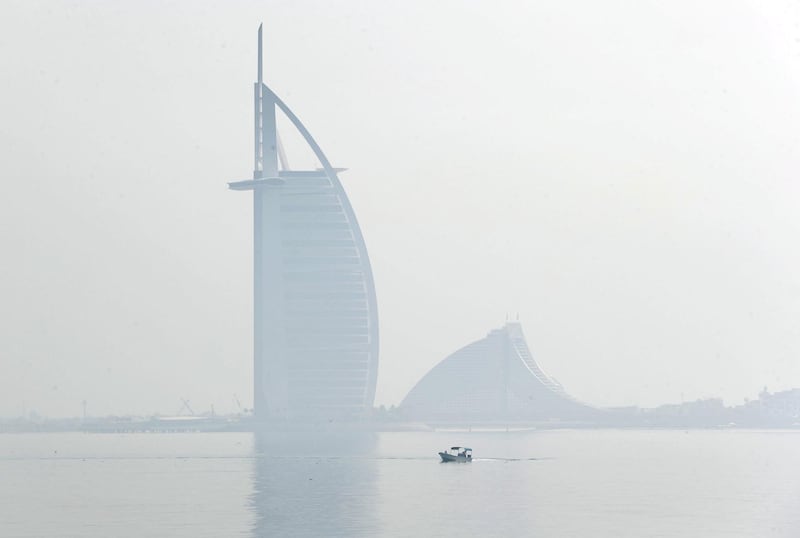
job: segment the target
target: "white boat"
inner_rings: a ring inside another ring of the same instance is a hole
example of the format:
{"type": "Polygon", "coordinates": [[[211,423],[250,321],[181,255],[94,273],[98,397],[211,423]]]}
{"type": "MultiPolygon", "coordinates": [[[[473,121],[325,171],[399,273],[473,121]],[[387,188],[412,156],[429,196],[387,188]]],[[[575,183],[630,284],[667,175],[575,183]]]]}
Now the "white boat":
{"type": "Polygon", "coordinates": [[[472,449],[464,447],[451,447],[451,448],[442,452],[438,452],[443,462],[472,462],[472,449]]]}

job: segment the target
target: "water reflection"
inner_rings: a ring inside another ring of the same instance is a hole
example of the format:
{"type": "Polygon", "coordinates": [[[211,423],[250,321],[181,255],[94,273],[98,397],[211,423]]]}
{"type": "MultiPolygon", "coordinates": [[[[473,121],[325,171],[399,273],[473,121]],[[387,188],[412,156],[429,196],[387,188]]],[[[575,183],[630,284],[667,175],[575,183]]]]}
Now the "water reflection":
{"type": "Polygon", "coordinates": [[[374,434],[362,433],[259,432],[254,434],[256,456],[254,460],[254,490],[251,496],[251,504],[255,518],[252,536],[256,538],[280,536],[284,537],[319,536],[348,536],[377,534],[377,521],[375,517],[376,479],[376,438],[374,434]]]}

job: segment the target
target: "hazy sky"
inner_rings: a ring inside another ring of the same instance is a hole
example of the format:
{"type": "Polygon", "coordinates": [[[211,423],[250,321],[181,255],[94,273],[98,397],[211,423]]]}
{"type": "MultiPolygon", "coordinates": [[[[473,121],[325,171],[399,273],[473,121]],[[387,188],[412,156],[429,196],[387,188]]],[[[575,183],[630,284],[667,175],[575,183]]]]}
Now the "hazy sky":
{"type": "MultiPolygon", "coordinates": [[[[375,274],[382,329],[377,404],[397,404],[420,377],[438,361],[519,313],[530,346],[542,367],[578,398],[597,405],[655,404],[715,396],[737,404],[766,386],[774,390],[800,386],[800,7],[798,1],[439,1],[105,2],[3,1],[0,16],[0,416],[18,416],[24,407],[49,416],[79,415],[84,398],[90,414],[176,412],[186,397],[196,410],[235,411],[234,394],[249,408],[252,397],[252,197],[228,191],[226,183],[252,175],[252,99],[258,23],[265,25],[265,79],[309,128],[334,165],[350,168],[341,176],[365,235],[375,274]]],[[[284,133],[295,166],[305,163],[289,133],[284,133]]]]}

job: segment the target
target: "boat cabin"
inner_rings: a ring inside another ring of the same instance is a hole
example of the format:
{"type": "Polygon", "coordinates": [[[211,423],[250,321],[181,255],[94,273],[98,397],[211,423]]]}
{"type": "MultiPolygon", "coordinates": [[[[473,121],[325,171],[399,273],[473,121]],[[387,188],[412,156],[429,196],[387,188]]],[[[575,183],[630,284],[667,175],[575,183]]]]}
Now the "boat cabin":
{"type": "Polygon", "coordinates": [[[443,461],[472,461],[472,449],[467,447],[461,447],[455,446],[448,449],[444,451],[439,453],[439,454],[443,461]]]}

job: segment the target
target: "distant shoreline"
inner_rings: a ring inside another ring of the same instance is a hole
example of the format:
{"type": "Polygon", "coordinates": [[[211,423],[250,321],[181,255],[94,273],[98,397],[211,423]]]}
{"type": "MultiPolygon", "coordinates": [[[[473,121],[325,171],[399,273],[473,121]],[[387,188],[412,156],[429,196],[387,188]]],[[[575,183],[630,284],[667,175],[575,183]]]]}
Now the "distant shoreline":
{"type": "Polygon", "coordinates": [[[707,424],[675,421],[655,423],[641,422],[613,422],[591,423],[547,421],[543,422],[496,422],[467,424],[463,423],[387,422],[368,421],[358,422],[294,422],[256,422],[250,418],[234,417],[156,417],[148,419],[55,419],[36,422],[17,420],[0,420],[0,434],[31,433],[229,433],[241,432],[308,433],[368,433],[391,432],[516,433],[562,430],[705,430],[714,431],[737,430],[800,430],[800,423],[790,423],[707,424]]]}

